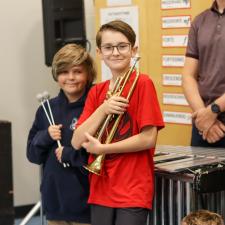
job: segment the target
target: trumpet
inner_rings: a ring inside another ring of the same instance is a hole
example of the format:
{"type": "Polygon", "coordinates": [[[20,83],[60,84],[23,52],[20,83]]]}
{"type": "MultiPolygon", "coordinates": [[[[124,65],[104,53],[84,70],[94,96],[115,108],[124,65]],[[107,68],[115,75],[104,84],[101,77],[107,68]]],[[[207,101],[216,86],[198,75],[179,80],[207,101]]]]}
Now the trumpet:
{"type": "MultiPolygon", "coordinates": [[[[132,66],[123,76],[119,76],[116,80],[113,89],[110,93],[108,93],[109,96],[118,95],[116,96],[121,96],[124,89],[133,71],[136,70],[136,75],[126,97],[127,100],[130,100],[131,97],[136,85],[139,76],[139,72],[135,67],[136,63],[139,61],[140,57],[135,57],[135,58],[134,62],[132,66]]],[[[109,133],[104,142],[106,144],[107,144],[111,143],[119,124],[122,118],[123,114],[117,115],[113,114],[109,114],[105,119],[102,124],[97,133],[96,138],[101,142],[102,137],[106,130],[110,122],[114,119],[112,127],[109,133]]],[[[101,175],[101,171],[103,166],[103,163],[105,158],[105,154],[99,154],[101,155],[97,155],[93,162],[83,167],[86,169],[90,172],[91,172],[97,175],[101,175]]]]}

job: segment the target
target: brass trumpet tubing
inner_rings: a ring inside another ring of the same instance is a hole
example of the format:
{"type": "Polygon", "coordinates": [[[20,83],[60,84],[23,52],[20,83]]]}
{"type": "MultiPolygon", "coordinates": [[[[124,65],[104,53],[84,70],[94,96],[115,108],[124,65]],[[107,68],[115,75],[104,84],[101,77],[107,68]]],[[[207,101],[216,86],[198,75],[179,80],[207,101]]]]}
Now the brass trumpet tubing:
{"type": "MultiPolygon", "coordinates": [[[[107,116],[97,136],[97,138],[100,142],[101,140],[101,139],[111,119],[113,115],[114,114],[111,114],[107,115],[107,116]]],[[[113,87],[112,94],[110,95],[114,95],[117,92],[122,80],[121,77],[118,77],[115,82],[114,89],[113,87]]]]}
{"type": "MultiPolygon", "coordinates": [[[[123,115],[124,114],[120,114],[116,119],[110,132],[106,140],[106,144],[110,143],[112,140],[114,136],[118,126],[123,115]]],[[[131,87],[127,96],[127,100],[130,100],[130,98],[133,92],[137,82],[139,75],[139,71],[135,72],[137,73],[135,78],[133,82],[131,87]]]]}
{"type": "Polygon", "coordinates": [[[132,94],[136,85],[137,81],[139,77],[139,71],[136,71],[136,75],[132,85],[129,92],[127,96],[127,99],[130,100],[132,94]]]}
{"type": "Polygon", "coordinates": [[[125,79],[121,88],[118,94],[120,97],[122,93],[122,92],[124,88],[127,83],[128,79],[130,78],[131,74],[134,69],[137,62],[139,61],[140,57],[136,57],[134,64],[132,66],[129,70],[124,76],[125,79]]]}
{"type": "Polygon", "coordinates": [[[116,81],[114,85],[114,87],[112,91],[112,96],[116,94],[117,94],[118,91],[121,85],[122,80],[123,82],[123,77],[117,77],[116,81]]]}
{"type": "Polygon", "coordinates": [[[100,141],[101,141],[101,139],[110,121],[113,115],[114,114],[111,114],[107,115],[107,116],[102,126],[102,127],[99,132],[96,138],[100,141]]]}

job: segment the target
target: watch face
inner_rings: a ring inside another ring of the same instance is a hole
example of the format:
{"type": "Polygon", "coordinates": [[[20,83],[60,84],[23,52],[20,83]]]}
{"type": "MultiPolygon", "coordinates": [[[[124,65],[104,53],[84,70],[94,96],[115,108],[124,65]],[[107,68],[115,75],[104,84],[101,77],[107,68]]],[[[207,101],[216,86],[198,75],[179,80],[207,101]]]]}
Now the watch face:
{"type": "Polygon", "coordinates": [[[212,112],[217,113],[217,114],[220,113],[220,109],[218,105],[214,103],[211,105],[211,108],[212,112]]]}

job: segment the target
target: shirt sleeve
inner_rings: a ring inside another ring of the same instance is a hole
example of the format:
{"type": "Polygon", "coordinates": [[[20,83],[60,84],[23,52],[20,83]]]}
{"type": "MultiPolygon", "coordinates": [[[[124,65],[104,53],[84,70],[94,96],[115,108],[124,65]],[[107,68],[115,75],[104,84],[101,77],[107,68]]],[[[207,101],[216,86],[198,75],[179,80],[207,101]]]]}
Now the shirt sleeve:
{"type": "Polygon", "coordinates": [[[139,87],[139,100],[138,105],[137,118],[139,126],[139,133],[143,127],[148,126],[155,126],[159,129],[160,129],[164,127],[164,123],[163,121],[161,112],[155,89],[155,88],[151,79],[146,76],[147,78],[141,81],[139,87]]]}
{"type": "Polygon", "coordinates": [[[188,43],[186,51],[186,56],[189,57],[197,59],[199,59],[198,41],[198,31],[197,24],[197,20],[196,18],[193,22],[189,31],[188,39],[188,43]]]}
{"type": "Polygon", "coordinates": [[[96,86],[95,86],[93,87],[92,87],[88,94],[83,111],[76,125],[76,127],[77,127],[83,123],[96,109],[97,107],[97,100],[96,95],[97,91],[96,90],[96,86]]]}
{"type": "Polygon", "coordinates": [[[73,167],[80,167],[86,164],[87,164],[88,159],[88,155],[85,149],[81,148],[82,149],[77,150],[69,146],[64,146],[62,153],[62,162],[64,163],[68,163],[73,167]]]}
{"type": "Polygon", "coordinates": [[[39,165],[45,162],[48,156],[49,152],[52,147],[56,142],[51,138],[46,127],[46,129],[41,128],[40,123],[40,121],[43,121],[43,116],[42,118],[43,113],[40,108],[39,108],[36,114],[36,116],[33,124],[28,136],[27,145],[27,152],[26,152],[28,160],[31,162],[39,165]]]}

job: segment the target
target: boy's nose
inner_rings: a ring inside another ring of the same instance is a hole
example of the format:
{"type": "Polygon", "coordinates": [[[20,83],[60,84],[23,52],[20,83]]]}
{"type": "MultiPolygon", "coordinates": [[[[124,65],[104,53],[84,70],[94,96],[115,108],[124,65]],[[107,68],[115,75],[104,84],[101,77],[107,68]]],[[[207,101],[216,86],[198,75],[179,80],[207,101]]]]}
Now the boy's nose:
{"type": "Polygon", "coordinates": [[[117,46],[113,46],[113,50],[112,54],[115,55],[119,55],[120,54],[118,50],[117,46]]]}
{"type": "Polygon", "coordinates": [[[69,80],[70,79],[74,79],[74,73],[73,72],[69,72],[68,75],[69,80]]]}

